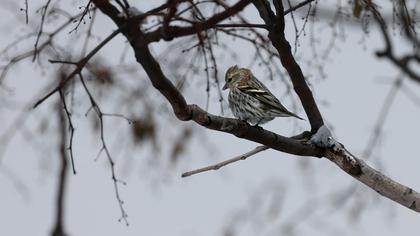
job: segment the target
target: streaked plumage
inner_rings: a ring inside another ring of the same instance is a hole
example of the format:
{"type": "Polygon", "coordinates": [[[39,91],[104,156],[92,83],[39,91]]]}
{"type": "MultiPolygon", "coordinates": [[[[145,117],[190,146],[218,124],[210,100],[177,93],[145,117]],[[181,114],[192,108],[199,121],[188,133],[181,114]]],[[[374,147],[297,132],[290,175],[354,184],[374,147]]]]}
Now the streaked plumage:
{"type": "Polygon", "coordinates": [[[235,117],[245,121],[253,125],[263,124],[274,119],[276,117],[288,117],[292,116],[301,119],[300,117],[287,110],[280,102],[252,73],[249,69],[243,68],[238,68],[236,65],[228,69],[225,76],[225,81],[226,83],[223,88],[224,90],[229,88],[230,90],[228,98],[229,106],[235,117]]]}

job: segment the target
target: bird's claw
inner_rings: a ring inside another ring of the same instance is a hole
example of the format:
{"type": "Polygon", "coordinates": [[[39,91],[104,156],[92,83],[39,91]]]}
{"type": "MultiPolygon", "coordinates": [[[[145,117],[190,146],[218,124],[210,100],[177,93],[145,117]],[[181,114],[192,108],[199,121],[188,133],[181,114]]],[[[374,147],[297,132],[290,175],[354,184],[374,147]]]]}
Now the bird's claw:
{"type": "Polygon", "coordinates": [[[254,127],[260,130],[263,130],[263,128],[257,124],[256,124],[251,127],[254,127]]]}

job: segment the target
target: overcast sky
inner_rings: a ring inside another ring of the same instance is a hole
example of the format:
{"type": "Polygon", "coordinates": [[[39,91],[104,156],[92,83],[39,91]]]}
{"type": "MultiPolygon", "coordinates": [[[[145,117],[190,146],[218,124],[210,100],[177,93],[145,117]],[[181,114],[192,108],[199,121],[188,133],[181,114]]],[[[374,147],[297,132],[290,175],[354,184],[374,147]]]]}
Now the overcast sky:
{"type": "MultiPolygon", "coordinates": [[[[294,156],[269,150],[217,171],[209,172],[183,179],[179,175],[184,171],[200,167],[244,153],[258,145],[226,134],[200,128],[192,122],[184,124],[179,121],[163,126],[175,135],[181,127],[192,127],[198,131],[178,165],[172,167],[168,161],[160,159],[153,165],[154,154],[139,147],[132,148],[126,121],[114,120],[107,123],[106,132],[117,162],[117,172],[128,184],[121,187],[121,193],[128,216],[129,227],[117,221],[120,215],[107,162],[104,156],[95,162],[95,157],[99,149],[98,136],[93,134],[91,118],[86,118],[82,107],[75,117],[76,131],[74,142],[74,152],[78,173],[69,177],[65,213],[65,230],[72,235],[220,235],[233,224],[237,235],[287,235],[286,231],[298,235],[412,235],[418,227],[418,214],[384,198],[368,188],[364,187],[327,160],[294,156]],[[334,204],[339,196],[350,193],[349,189],[355,189],[355,194],[342,204],[334,204]],[[120,128],[127,133],[120,135],[115,130],[120,128]],[[362,208],[361,217],[355,217],[362,208]]],[[[327,78],[323,78],[306,63],[312,56],[308,38],[302,39],[296,55],[306,76],[310,78],[314,94],[323,115],[339,141],[360,158],[372,133],[382,105],[399,73],[391,64],[375,57],[374,52],[383,45],[373,28],[367,38],[356,26],[347,26],[345,40],[339,39],[325,66],[327,78]]],[[[54,220],[56,182],[58,173],[57,138],[53,131],[58,129],[53,124],[47,133],[28,132],[36,130],[41,120],[56,121],[50,109],[59,97],[53,96],[38,109],[31,111],[31,116],[8,146],[0,160],[0,235],[46,235],[51,231],[54,220]]],[[[404,94],[399,91],[383,128],[383,136],[368,163],[399,182],[420,191],[420,159],[417,151],[420,115],[419,108],[404,94]]],[[[13,91],[0,91],[0,98],[4,97],[12,105],[0,107],[0,125],[0,135],[7,131],[7,127],[14,121],[25,104],[41,94],[43,87],[51,81],[50,65],[41,70],[27,60],[10,71],[4,84],[13,91]]],[[[6,9],[1,12],[5,20],[0,25],[0,32],[13,31],[1,37],[2,48],[25,29],[22,16],[12,1],[2,0],[6,9]],[[10,27],[19,22],[19,27],[10,27]]],[[[309,129],[309,124],[304,122],[295,123],[292,118],[278,118],[263,127],[286,136],[309,129]]],[[[220,60],[220,79],[229,65],[247,66],[253,54],[244,42],[229,42],[229,47],[240,55],[241,61],[220,60]]],[[[114,62],[124,47],[124,40],[120,37],[104,48],[100,56],[101,60],[114,62]]],[[[116,27],[100,15],[95,25],[95,34],[103,38],[116,27]]],[[[205,107],[205,91],[203,86],[199,90],[187,89],[186,96],[189,101],[205,107]]],[[[319,48],[327,48],[330,29],[325,26],[318,29],[320,35],[325,34],[325,40],[321,39],[319,48]]],[[[272,92],[280,98],[286,90],[281,83],[273,83],[272,92]]],[[[245,14],[254,22],[261,22],[253,7],[248,7],[245,14]]],[[[218,115],[217,94],[213,94],[209,110],[218,115]]],[[[252,72],[262,80],[268,73],[256,66],[252,72]]],[[[293,94],[284,99],[284,106],[292,107],[291,100],[298,98],[293,94]]],[[[414,91],[419,89],[417,84],[404,79],[404,84],[414,91]]],[[[288,37],[293,43],[294,32],[287,21],[288,37]]],[[[165,42],[152,45],[155,52],[161,52],[165,42]]],[[[38,15],[32,13],[31,24],[39,22],[38,15]]],[[[297,114],[304,115],[303,110],[298,102],[297,114]]],[[[125,61],[135,63],[130,52],[125,61]]],[[[78,36],[63,34],[67,39],[78,36]]],[[[165,146],[166,140],[162,138],[160,145],[165,146]]],[[[144,76],[139,65],[139,77],[144,76]]],[[[88,108],[87,97],[85,104],[79,106],[88,108]]],[[[116,107],[108,102],[106,107],[116,107]]],[[[158,158],[167,158],[164,153],[158,158]]],[[[164,99],[157,95],[155,99],[164,99]]]]}

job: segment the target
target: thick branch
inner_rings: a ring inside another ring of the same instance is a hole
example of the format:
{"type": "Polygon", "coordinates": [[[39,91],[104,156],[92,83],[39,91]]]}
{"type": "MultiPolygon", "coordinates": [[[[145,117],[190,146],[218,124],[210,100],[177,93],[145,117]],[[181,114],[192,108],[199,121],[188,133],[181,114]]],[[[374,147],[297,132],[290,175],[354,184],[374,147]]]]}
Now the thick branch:
{"type": "MultiPolygon", "coordinates": [[[[276,16],[270,7],[268,1],[264,0],[254,0],[253,3],[257,9],[261,17],[265,22],[269,32],[268,36],[272,43],[279,53],[281,62],[284,68],[287,70],[292,82],[295,91],[299,97],[311,124],[312,132],[316,132],[323,124],[323,120],[312,93],[307,84],[302,71],[300,67],[294,58],[289,42],[286,40],[284,32],[285,25],[284,18],[284,13],[276,16]]],[[[276,12],[284,12],[282,2],[280,1],[275,1],[276,12]]]]}
{"type": "Polygon", "coordinates": [[[326,153],[326,158],[327,158],[353,177],[366,185],[383,196],[388,198],[408,208],[417,212],[420,212],[420,194],[412,189],[395,181],[378,171],[371,167],[363,161],[356,158],[346,150],[342,152],[336,152],[329,150],[326,153]],[[346,158],[349,154],[357,161],[358,170],[356,170],[350,166],[346,158]]]}
{"type": "Polygon", "coordinates": [[[153,86],[162,93],[165,97],[171,104],[175,114],[179,120],[188,120],[192,118],[191,112],[184,98],[180,92],[176,88],[165,76],[162,71],[159,64],[153,57],[147,47],[141,47],[136,50],[135,53],[138,62],[140,62],[146,72],[151,80],[153,86]]]}

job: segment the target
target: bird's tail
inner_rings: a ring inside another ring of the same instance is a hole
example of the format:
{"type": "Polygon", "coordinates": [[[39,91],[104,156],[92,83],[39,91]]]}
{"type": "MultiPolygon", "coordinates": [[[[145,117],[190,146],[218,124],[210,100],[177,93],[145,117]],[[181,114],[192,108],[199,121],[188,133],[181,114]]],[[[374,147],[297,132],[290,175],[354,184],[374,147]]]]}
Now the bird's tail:
{"type": "Polygon", "coordinates": [[[298,119],[303,120],[305,121],[306,120],[297,115],[291,112],[289,112],[290,114],[290,116],[292,116],[298,119]]]}
{"type": "Polygon", "coordinates": [[[303,120],[305,121],[306,120],[297,115],[285,109],[286,110],[275,110],[275,115],[279,117],[294,117],[298,119],[303,120]]]}

